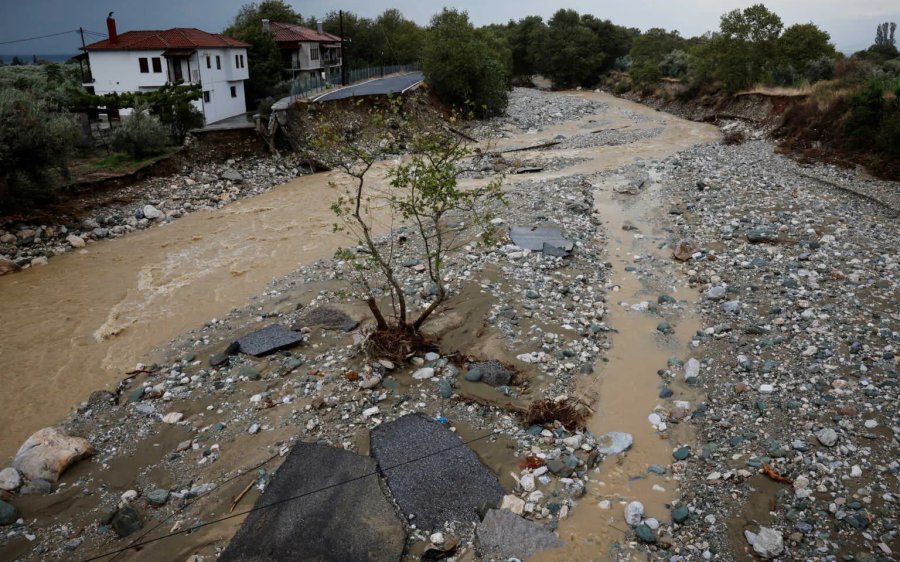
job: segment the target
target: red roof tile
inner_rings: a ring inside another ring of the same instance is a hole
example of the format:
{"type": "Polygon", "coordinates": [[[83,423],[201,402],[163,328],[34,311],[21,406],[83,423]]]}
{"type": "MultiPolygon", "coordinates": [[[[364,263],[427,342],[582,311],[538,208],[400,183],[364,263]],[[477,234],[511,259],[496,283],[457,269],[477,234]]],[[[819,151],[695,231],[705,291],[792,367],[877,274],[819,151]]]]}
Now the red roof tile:
{"type": "Polygon", "coordinates": [[[108,39],[87,45],[84,49],[88,51],[101,50],[157,50],[173,48],[225,48],[229,47],[248,48],[248,44],[220,34],[213,34],[194,28],[174,28],[166,30],[130,31],[118,35],[116,43],[111,43],[108,39]]]}
{"type": "Polygon", "coordinates": [[[341,37],[327,33],[320,33],[316,30],[295,24],[291,24],[274,22],[270,22],[270,30],[274,35],[276,42],[295,42],[302,41],[325,42],[333,43],[341,41],[341,37]]]}

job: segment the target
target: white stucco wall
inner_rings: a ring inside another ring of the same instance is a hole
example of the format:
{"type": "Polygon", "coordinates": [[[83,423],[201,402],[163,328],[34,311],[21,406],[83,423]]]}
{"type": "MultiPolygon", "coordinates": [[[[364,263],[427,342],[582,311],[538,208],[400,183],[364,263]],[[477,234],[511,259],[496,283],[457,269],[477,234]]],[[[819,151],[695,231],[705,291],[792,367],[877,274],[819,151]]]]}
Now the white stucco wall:
{"type": "MultiPolygon", "coordinates": [[[[204,114],[207,124],[246,112],[244,81],[249,78],[249,66],[246,49],[240,48],[216,49],[205,49],[201,48],[187,61],[181,62],[184,81],[191,82],[192,72],[198,69],[202,90],[209,93],[210,102],[206,102],[202,99],[195,104],[204,114]],[[243,55],[244,67],[238,69],[234,55],[243,55]],[[217,68],[215,56],[220,56],[221,68],[217,68]],[[210,56],[211,69],[206,66],[206,55],[210,56]],[[230,89],[234,85],[236,97],[232,97],[230,89]]],[[[162,56],[162,51],[92,51],[89,55],[95,91],[98,95],[115,92],[148,91],[164,86],[169,78],[169,61],[162,56]],[[162,73],[153,73],[152,57],[161,58],[162,73]],[[140,73],[139,58],[148,58],[149,73],[140,73]]]]}
{"type": "Polygon", "coordinates": [[[202,89],[209,94],[209,102],[203,101],[204,111],[207,123],[212,123],[245,112],[246,106],[243,81],[249,78],[249,69],[246,49],[240,48],[230,48],[226,49],[198,49],[197,54],[199,61],[202,89]],[[235,55],[243,55],[244,68],[237,68],[235,59],[235,55]],[[230,87],[235,86],[236,97],[232,97],[230,87]],[[221,68],[217,68],[216,56],[220,57],[221,68]],[[208,69],[206,61],[208,55],[210,64],[208,69]]]}
{"type": "Polygon", "coordinates": [[[89,53],[90,65],[94,83],[95,93],[102,94],[117,92],[126,92],[156,89],[166,84],[168,79],[166,61],[162,56],[162,51],[95,51],[89,53]],[[161,59],[162,73],[153,73],[152,60],[153,56],[161,59]],[[139,58],[148,58],[149,73],[140,73],[139,58]]]}

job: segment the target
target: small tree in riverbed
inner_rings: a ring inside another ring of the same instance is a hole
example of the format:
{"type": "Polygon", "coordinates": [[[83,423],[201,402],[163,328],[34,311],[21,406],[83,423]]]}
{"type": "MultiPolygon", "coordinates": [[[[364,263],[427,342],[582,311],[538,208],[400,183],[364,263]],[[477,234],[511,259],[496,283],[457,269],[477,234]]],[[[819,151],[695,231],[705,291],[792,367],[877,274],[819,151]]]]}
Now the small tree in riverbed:
{"type": "Polygon", "coordinates": [[[458,180],[473,153],[462,138],[434,119],[424,122],[402,112],[401,103],[395,100],[389,103],[389,108],[374,108],[366,112],[347,112],[344,119],[328,116],[317,121],[314,145],[319,158],[350,176],[353,181],[331,207],[340,221],[336,228],[352,233],[359,241],[360,250],[341,249],[337,254],[352,267],[355,275],[354,283],[373,314],[378,327],[369,340],[378,353],[401,358],[425,342],[420,331],[424,323],[450,295],[444,278],[447,256],[471,240],[459,223],[478,228],[482,242],[492,239],[491,215],[486,204],[488,199],[502,199],[499,177],[481,186],[464,189],[459,186],[458,180]],[[433,299],[414,316],[409,308],[408,285],[398,271],[398,246],[404,241],[394,220],[410,225],[414,240],[405,241],[413,245],[426,268],[427,277],[433,285],[433,299]],[[387,185],[368,180],[368,176],[374,165],[387,154],[397,154],[402,143],[409,154],[402,163],[386,172],[387,185]],[[391,217],[385,244],[379,243],[374,232],[376,205],[381,205],[391,217]],[[392,314],[387,318],[378,301],[380,283],[390,296],[392,314]]]}

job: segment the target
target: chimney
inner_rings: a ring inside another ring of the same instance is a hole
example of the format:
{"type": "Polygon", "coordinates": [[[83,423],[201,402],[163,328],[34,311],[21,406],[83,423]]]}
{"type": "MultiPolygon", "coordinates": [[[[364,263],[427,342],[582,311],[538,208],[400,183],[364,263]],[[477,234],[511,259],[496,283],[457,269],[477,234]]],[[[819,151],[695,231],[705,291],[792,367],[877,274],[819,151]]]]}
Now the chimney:
{"type": "Polygon", "coordinates": [[[109,43],[113,44],[117,43],[118,39],[117,35],[116,22],[114,18],[110,16],[106,20],[108,32],[108,37],[109,43]]]}
{"type": "Polygon", "coordinates": [[[317,30],[319,34],[323,34],[324,33],[323,26],[323,22],[320,20],[318,20],[317,23],[317,30]]]}
{"type": "Polygon", "coordinates": [[[270,21],[267,19],[262,19],[262,28],[264,32],[268,33],[270,30],[270,21]]]}

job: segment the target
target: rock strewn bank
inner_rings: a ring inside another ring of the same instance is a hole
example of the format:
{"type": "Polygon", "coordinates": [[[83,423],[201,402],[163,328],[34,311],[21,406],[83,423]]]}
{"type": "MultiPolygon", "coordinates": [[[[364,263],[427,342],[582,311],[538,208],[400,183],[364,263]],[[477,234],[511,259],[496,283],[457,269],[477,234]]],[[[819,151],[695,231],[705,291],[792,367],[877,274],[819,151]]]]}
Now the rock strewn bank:
{"type": "Polygon", "coordinates": [[[219,208],[233,201],[266,192],[273,187],[287,182],[304,172],[297,159],[261,156],[231,159],[222,164],[208,163],[183,169],[180,173],[165,177],[147,179],[117,190],[112,201],[91,209],[81,216],[44,223],[15,221],[0,226],[0,275],[33,266],[46,264],[49,258],[82,248],[97,241],[116,238],[130,232],[168,223],[192,212],[219,208]]]}
{"type": "Polygon", "coordinates": [[[752,555],[800,560],[882,560],[898,554],[898,535],[900,399],[897,347],[900,342],[900,272],[898,250],[900,226],[889,208],[847,192],[865,188],[869,180],[844,177],[839,190],[810,178],[831,171],[822,165],[810,169],[774,153],[770,143],[757,141],[735,146],[709,145],[689,150],[663,162],[661,170],[679,235],[697,240],[699,251],[683,266],[704,296],[700,303],[707,326],[699,336],[707,350],[697,382],[709,397],[691,416],[698,432],[698,451],[688,462],[680,526],[675,524],[671,542],[676,553],[657,551],[659,557],[674,560],[710,557],[721,560],[746,560],[752,555]]]}

